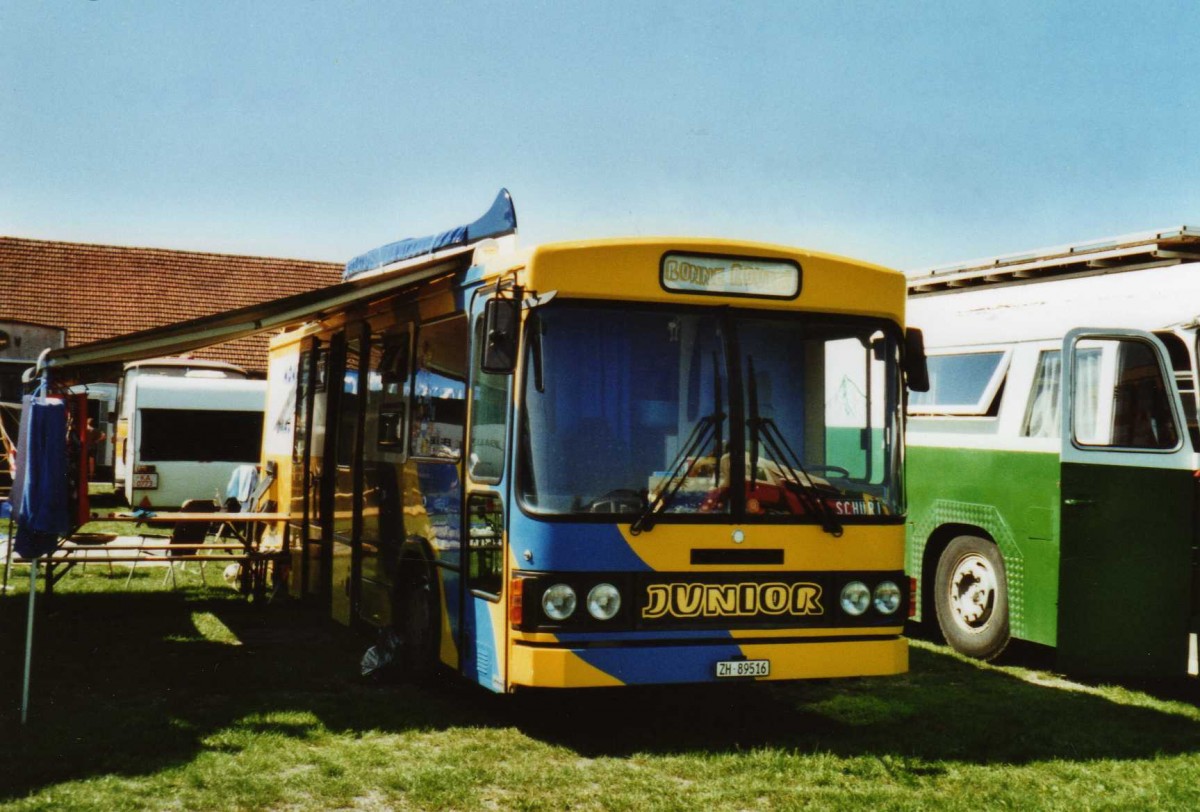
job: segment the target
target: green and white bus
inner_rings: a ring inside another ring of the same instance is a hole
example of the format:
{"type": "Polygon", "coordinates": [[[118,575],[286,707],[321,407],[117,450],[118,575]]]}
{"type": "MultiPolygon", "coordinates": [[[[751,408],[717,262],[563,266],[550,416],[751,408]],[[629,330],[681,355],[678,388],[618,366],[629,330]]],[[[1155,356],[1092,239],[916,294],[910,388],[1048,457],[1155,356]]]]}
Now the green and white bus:
{"type": "Polygon", "coordinates": [[[1200,230],[1181,228],[941,268],[909,276],[909,321],[925,333],[931,387],[909,399],[907,571],[918,580],[917,619],[936,619],[949,644],[962,653],[985,659],[995,658],[1013,638],[1055,647],[1060,669],[1080,674],[1170,676],[1196,672],[1198,494],[1200,490],[1200,434],[1197,430],[1197,343],[1200,321],[1200,230]]]}

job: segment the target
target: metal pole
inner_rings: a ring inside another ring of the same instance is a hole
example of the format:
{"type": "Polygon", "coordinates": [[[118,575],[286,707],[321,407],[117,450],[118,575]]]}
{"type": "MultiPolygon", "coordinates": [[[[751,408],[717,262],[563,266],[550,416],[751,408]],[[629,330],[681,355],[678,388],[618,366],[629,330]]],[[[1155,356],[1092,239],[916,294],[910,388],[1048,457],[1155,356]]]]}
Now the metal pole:
{"type": "Polygon", "coordinates": [[[26,724],[28,713],[32,655],[34,615],[38,566],[38,558],[34,558],[31,563],[30,572],[30,583],[26,637],[23,686],[21,708],[21,726],[26,724]]]}

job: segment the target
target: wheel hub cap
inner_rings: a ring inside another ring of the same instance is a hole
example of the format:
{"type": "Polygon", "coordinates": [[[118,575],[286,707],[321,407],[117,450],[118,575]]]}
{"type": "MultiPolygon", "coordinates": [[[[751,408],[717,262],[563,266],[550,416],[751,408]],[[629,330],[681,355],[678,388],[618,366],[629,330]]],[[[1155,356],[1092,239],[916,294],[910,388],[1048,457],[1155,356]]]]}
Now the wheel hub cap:
{"type": "Polygon", "coordinates": [[[969,631],[977,631],[986,625],[992,614],[997,590],[995,574],[988,561],[978,554],[971,554],[961,559],[955,568],[950,587],[950,602],[956,622],[969,631]]]}

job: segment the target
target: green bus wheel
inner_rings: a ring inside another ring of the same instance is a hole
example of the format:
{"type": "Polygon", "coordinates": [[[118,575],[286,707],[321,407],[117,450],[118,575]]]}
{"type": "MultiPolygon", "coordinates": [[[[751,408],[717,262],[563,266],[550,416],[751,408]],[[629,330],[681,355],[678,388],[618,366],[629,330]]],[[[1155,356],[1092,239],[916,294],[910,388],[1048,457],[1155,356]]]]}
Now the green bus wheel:
{"type": "Polygon", "coordinates": [[[1010,634],[1006,577],[1002,558],[996,545],[988,540],[972,536],[961,536],[952,540],[940,557],[935,576],[935,605],[939,626],[948,644],[963,655],[990,661],[999,656],[1009,643],[1010,634]]]}

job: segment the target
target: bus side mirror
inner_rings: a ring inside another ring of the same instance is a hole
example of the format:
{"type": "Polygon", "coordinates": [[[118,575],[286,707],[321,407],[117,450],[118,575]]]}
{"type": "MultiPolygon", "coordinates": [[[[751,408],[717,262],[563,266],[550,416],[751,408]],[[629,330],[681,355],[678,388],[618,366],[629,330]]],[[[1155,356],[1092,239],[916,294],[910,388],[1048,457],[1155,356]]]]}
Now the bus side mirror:
{"type": "Polygon", "coordinates": [[[903,361],[903,367],[908,389],[914,392],[928,392],[930,387],[929,377],[923,337],[923,332],[917,328],[907,328],[905,334],[903,361]]]}
{"type": "Polygon", "coordinates": [[[493,299],[485,305],[481,369],[485,372],[497,374],[510,374],[515,370],[518,338],[518,331],[521,302],[519,298],[493,299]]]}

